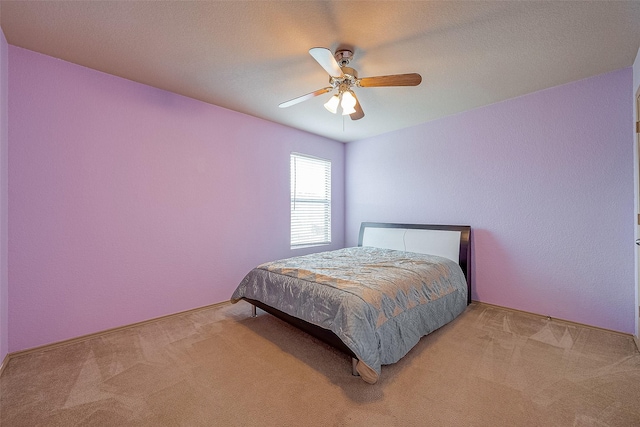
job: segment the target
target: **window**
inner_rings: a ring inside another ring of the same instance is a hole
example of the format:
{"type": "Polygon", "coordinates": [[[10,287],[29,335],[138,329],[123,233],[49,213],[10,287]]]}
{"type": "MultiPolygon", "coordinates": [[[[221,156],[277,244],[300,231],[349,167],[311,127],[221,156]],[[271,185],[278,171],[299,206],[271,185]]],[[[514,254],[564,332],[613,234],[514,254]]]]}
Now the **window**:
{"type": "Polygon", "coordinates": [[[292,152],[290,159],[291,195],[291,248],[313,245],[327,244],[331,242],[331,161],[307,156],[292,152]]]}

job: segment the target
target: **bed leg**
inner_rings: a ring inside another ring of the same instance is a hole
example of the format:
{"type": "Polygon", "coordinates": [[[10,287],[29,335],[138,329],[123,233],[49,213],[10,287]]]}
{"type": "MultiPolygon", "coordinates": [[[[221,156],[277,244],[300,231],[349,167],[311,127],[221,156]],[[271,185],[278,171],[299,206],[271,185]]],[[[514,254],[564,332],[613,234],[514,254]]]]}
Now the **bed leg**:
{"type": "Polygon", "coordinates": [[[257,317],[256,305],[255,307],[255,305],[251,305],[251,311],[252,309],[251,316],[252,317],[254,318],[257,317]]]}
{"type": "Polygon", "coordinates": [[[352,357],[351,359],[352,363],[352,375],[355,376],[359,376],[359,374],[356,368],[358,361],[358,359],[352,357]]]}

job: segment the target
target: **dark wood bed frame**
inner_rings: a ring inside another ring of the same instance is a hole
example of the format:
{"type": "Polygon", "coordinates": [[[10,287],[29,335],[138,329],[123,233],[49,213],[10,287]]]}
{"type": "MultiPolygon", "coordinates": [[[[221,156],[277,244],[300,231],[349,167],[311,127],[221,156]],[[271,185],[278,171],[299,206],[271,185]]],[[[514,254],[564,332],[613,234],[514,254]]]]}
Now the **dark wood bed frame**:
{"type": "MultiPolygon", "coordinates": [[[[408,224],[376,223],[369,222],[361,223],[358,246],[362,246],[364,232],[366,227],[384,228],[397,228],[452,231],[458,231],[461,233],[460,240],[459,264],[466,278],[468,291],[468,297],[467,304],[471,303],[470,232],[470,226],[442,225],[408,224]]],[[[322,328],[283,312],[259,301],[247,298],[241,298],[254,305],[254,316],[255,314],[255,306],[324,342],[329,345],[350,356],[355,368],[355,355],[342,341],[339,337],[330,330],[322,328]]]]}

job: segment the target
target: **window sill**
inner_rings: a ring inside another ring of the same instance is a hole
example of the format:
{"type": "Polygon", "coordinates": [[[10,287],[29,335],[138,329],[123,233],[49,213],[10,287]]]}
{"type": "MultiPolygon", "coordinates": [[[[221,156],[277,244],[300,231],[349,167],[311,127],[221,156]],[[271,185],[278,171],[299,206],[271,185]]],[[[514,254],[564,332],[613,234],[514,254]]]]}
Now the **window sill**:
{"type": "Polygon", "coordinates": [[[315,247],[324,246],[328,246],[332,243],[330,242],[322,242],[324,243],[320,243],[301,245],[291,246],[290,248],[291,250],[308,248],[315,247]]]}

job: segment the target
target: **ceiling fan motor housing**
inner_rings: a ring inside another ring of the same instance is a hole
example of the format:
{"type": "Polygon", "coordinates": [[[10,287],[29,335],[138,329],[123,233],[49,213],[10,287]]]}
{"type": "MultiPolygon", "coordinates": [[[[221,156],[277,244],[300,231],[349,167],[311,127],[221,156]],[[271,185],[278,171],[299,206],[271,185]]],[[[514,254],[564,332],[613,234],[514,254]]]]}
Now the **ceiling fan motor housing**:
{"type": "Polygon", "coordinates": [[[358,86],[358,77],[357,70],[346,66],[341,68],[342,72],[344,73],[344,77],[331,77],[329,81],[335,87],[342,87],[346,86],[348,90],[352,86],[358,86]]]}
{"type": "Polygon", "coordinates": [[[346,67],[341,67],[341,69],[345,75],[352,76],[350,77],[357,78],[357,70],[354,69],[350,67],[348,67],[344,66],[346,67]]]}

